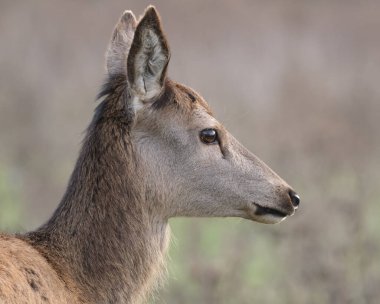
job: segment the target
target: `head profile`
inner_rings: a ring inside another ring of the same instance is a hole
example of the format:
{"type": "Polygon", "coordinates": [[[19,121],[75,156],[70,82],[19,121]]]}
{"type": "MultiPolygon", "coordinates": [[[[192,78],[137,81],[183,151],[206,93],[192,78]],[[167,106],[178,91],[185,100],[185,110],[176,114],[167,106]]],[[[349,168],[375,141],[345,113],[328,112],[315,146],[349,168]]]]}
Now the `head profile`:
{"type": "Polygon", "coordinates": [[[170,79],[167,74],[170,57],[169,45],[162,28],[160,18],[155,8],[150,5],[138,22],[131,11],[124,12],[114,30],[106,55],[107,72],[109,79],[106,86],[104,103],[110,103],[104,106],[115,115],[121,115],[116,111],[120,108],[127,118],[129,139],[133,157],[136,161],[136,170],[144,173],[136,183],[142,184],[151,197],[146,197],[146,204],[154,204],[148,208],[156,209],[164,218],[176,216],[195,216],[240,217],[264,223],[276,223],[293,214],[299,205],[300,199],[291,187],[265,164],[235,139],[214,116],[206,101],[192,89],[170,79]],[[115,101],[113,96],[124,96],[115,101]]]}

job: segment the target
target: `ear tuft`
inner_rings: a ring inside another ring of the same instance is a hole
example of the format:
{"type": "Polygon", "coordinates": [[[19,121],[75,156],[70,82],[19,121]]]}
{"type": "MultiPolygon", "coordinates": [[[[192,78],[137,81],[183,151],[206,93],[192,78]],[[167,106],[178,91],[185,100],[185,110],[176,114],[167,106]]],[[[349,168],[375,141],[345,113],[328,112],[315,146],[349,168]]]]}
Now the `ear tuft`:
{"type": "Polygon", "coordinates": [[[140,22],[142,21],[142,19],[146,19],[147,23],[148,22],[150,21],[152,24],[153,25],[157,24],[158,26],[161,23],[159,14],[155,7],[153,5],[149,5],[145,10],[144,14],[142,18],[140,22]]]}
{"type": "Polygon", "coordinates": [[[131,10],[125,10],[121,17],[121,19],[125,24],[129,24],[131,23],[135,25],[137,24],[137,21],[135,16],[131,10]]]}
{"type": "Polygon", "coordinates": [[[134,34],[137,25],[137,21],[132,11],[127,10],[123,13],[115,27],[106,54],[106,61],[107,71],[109,75],[126,74],[126,69],[127,59],[128,53],[132,43],[134,34]]]}
{"type": "Polygon", "coordinates": [[[133,92],[141,100],[145,100],[152,99],[160,93],[165,79],[167,66],[170,58],[170,53],[167,41],[162,30],[160,18],[156,10],[153,6],[149,6],[146,10],[136,29],[132,45],[128,57],[128,66],[127,71],[128,81],[133,92]]]}

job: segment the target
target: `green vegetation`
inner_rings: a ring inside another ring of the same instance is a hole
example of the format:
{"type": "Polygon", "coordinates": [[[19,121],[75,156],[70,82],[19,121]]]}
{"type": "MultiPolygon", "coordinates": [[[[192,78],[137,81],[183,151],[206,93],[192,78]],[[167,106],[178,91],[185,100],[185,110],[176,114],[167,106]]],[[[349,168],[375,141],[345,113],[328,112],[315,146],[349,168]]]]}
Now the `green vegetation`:
{"type": "Polygon", "coordinates": [[[16,228],[16,227],[20,222],[21,216],[21,206],[16,194],[16,190],[12,184],[10,180],[9,175],[4,166],[0,166],[0,229],[4,231],[10,231],[16,228]]]}

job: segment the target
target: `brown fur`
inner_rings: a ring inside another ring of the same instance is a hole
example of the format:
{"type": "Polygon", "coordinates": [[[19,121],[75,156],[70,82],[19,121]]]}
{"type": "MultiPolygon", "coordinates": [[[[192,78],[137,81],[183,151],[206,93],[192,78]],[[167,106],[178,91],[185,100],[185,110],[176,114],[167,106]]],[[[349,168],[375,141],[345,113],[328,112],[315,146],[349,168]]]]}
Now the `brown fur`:
{"type": "Polygon", "coordinates": [[[214,119],[206,102],[194,91],[167,78],[166,71],[170,55],[157,12],[150,6],[136,28],[136,20],[131,12],[125,12],[114,31],[107,54],[108,79],[99,97],[104,99],[97,108],[86,135],[80,154],[63,199],[49,221],[35,231],[22,235],[0,235],[0,304],[45,303],[57,304],[72,303],[141,303],[160,279],[169,235],[168,218],[175,216],[238,216],[264,222],[273,223],[281,220],[265,213],[270,208],[279,209],[288,216],[295,212],[289,197],[289,186],[264,164],[242,146],[214,119]],[[220,145],[208,146],[199,142],[199,127],[213,127],[218,129],[220,145]],[[129,41],[135,29],[133,44],[129,41]],[[256,202],[267,209],[257,207],[256,202]]]}

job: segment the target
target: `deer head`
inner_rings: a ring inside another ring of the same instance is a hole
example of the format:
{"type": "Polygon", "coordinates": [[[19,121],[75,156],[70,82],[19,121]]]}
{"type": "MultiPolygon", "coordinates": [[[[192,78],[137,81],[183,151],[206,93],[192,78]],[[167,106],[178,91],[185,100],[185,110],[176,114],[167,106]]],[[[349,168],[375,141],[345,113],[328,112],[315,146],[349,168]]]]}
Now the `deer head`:
{"type": "Polygon", "coordinates": [[[112,86],[114,93],[119,91],[119,100],[114,104],[123,108],[129,126],[127,137],[135,165],[133,182],[144,194],[143,204],[148,209],[165,219],[177,216],[218,217],[240,217],[264,223],[277,223],[294,213],[299,204],[300,199],[290,186],[257,157],[249,151],[231,135],[213,115],[206,101],[192,89],[169,79],[167,73],[170,54],[168,43],[163,32],[159,16],[154,7],[150,6],[138,23],[130,10],[125,12],[116,26],[106,56],[107,69],[109,78],[108,89],[112,86]]]}

